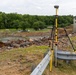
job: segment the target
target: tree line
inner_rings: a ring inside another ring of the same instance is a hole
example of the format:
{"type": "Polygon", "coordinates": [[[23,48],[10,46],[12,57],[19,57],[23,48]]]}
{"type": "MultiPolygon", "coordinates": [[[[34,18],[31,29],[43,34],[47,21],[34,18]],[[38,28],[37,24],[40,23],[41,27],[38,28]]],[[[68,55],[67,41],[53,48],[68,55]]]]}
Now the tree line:
{"type": "MultiPolygon", "coordinates": [[[[23,14],[25,15],[14,13],[7,13],[9,14],[2,12],[0,12],[0,29],[9,29],[14,28],[15,29],[22,28],[20,29],[25,30],[27,28],[34,28],[36,30],[43,29],[49,26],[55,25],[55,15],[49,16],[41,16],[33,15],[23,14]]],[[[58,24],[59,27],[64,27],[72,24],[73,22],[73,15],[66,15],[62,16],[58,16],[58,22],[59,26],[58,24]]]]}

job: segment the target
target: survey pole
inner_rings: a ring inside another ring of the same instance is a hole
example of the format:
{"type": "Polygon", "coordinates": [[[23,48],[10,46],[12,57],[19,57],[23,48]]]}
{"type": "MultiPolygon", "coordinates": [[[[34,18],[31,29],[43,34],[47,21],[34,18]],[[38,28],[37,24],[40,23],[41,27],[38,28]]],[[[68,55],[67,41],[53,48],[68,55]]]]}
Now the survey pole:
{"type": "Polygon", "coordinates": [[[59,6],[57,5],[55,5],[54,8],[56,9],[55,22],[55,66],[57,66],[57,51],[58,39],[58,10],[59,6]]]}

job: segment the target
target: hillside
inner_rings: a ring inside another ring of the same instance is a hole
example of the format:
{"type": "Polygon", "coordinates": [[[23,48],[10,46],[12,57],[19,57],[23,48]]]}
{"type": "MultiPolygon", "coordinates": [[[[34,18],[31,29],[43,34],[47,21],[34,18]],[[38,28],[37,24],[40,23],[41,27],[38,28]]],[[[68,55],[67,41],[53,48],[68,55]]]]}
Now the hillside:
{"type": "MultiPolygon", "coordinates": [[[[32,65],[38,65],[43,58],[44,57],[44,53],[49,49],[48,43],[48,39],[46,39],[46,37],[42,39],[41,38],[41,37],[38,39],[36,38],[31,40],[33,41],[31,45],[22,47],[13,47],[9,48],[10,45],[9,43],[9,45],[9,46],[5,45],[5,47],[3,42],[3,46],[0,47],[0,75],[30,75],[32,69],[32,65]]],[[[49,70],[49,64],[48,66],[44,72],[43,75],[76,75],[76,61],[72,61],[68,64],[65,63],[67,62],[59,60],[58,63],[58,67],[55,67],[53,62],[53,69],[51,73],[49,70]]],[[[5,30],[8,32],[6,32],[3,30],[1,30],[0,34],[4,33],[5,34],[1,35],[1,37],[8,36],[14,36],[16,37],[14,38],[19,37],[19,33],[22,37],[22,38],[26,38],[26,34],[29,38],[29,36],[34,36],[34,37],[36,36],[37,38],[37,35],[40,36],[49,36],[50,32],[50,30],[37,31],[35,32],[36,31],[28,32],[20,32],[14,31],[14,32],[13,34],[13,30],[5,30]],[[25,37],[24,35],[25,33],[25,37]]],[[[65,35],[62,29],[60,27],[59,32],[61,34],[63,33],[64,34],[64,38],[62,35],[59,35],[59,39],[58,44],[59,44],[58,48],[62,50],[68,50],[73,51],[73,50],[70,43],[68,39],[65,35]]],[[[71,31],[70,28],[68,29],[67,30],[70,35],[69,35],[72,41],[75,48],[76,48],[76,33],[71,34],[72,29],[71,31]]],[[[15,40],[17,41],[13,40],[13,42],[11,42],[11,44],[13,43],[18,44],[19,42],[20,41],[21,43],[21,40],[18,39],[19,41],[15,40]]],[[[23,42],[25,42],[29,39],[27,38],[28,39],[23,42]]],[[[6,42],[8,43],[10,42],[6,42]]]]}
{"type": "MultiPolygon", "coordinates": [[[[32,46],[28,48],[23,48],[13,49],[9,51],[5,51],[1,53],[0,54],[0,75],[30,75],[32,66],[33,64],[37,64],[36,65],[42,60],[43,56],[43,55],[46,51],[48,47],[46,46],[32,46]]],[[[49,72],[49,64],[43,75],[75,75],[76,73],[75,69],[76,71],[76,61],[71,61],[71,63],[69,64],[67,64],[63,61],[59,61],[58,63],[58,67],[56,68],[55,68],[53,63],[53,68],[52,72],[49,72]]]]}

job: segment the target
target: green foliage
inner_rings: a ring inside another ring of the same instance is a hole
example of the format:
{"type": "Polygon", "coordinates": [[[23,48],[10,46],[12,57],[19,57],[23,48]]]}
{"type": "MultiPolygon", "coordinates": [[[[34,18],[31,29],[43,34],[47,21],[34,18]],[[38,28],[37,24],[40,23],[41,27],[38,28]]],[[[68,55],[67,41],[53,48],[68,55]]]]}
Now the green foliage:
{"type": "Polygon", "coordinates": [[[29,27],[29,23],[27,21],[23,22],[25,21],[21,21],[20,23],[20,27],[24,32],[25,30],[25,29],[29,27]]]}
{"type": "Polygon", "coordinates": [[[14,20],[13,23],[13,28],[14,26],[16,30],[17,29],[19,28],[19,20],[14,20]]]}
{"type": "Polygon", "coordinates": [[[40,21],[36,21],[38,22],[34,22],[33,27],[35,30],[44,29],[46,27],[44,22],[40,21]]]}
{"type": "MultiPolygon", "coordinates": [[[[26,14],[22,15],[22,14],[13,13],[7,14],[3,12],[0,12],[0,29],[9,28],[7,29],[12,28],[18,29],[19,28],[20,28],[24,30],[27,28],[33,28],[33,26],[35,30],[44,29],[45,27],[51,25],[49,26],[54,25],[55,25],[55,16],[44,16],[30,15],[26,14]]],[[[71,24],[73,24],[73,16],[71,15],[67,15],[65,16],[59,16],[58,19],[58,25],[59,27],[63,27],[62,25],[64,24],[64,27],[71,24]]]]}

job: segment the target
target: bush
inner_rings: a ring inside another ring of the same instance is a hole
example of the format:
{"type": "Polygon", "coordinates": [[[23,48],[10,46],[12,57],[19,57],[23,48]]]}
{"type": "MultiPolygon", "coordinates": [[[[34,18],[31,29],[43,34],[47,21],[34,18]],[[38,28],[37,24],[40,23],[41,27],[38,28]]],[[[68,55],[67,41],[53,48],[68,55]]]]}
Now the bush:
{"type": "Polygon", "coordinates": [[[41,21],[36,21],[38,22],[34,22],[33,27],[35,30],[44,29],[46,27],[45,23],[41,21]]]}

